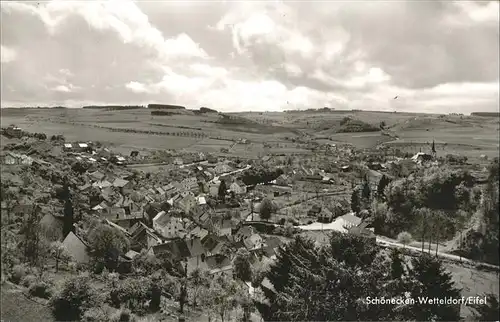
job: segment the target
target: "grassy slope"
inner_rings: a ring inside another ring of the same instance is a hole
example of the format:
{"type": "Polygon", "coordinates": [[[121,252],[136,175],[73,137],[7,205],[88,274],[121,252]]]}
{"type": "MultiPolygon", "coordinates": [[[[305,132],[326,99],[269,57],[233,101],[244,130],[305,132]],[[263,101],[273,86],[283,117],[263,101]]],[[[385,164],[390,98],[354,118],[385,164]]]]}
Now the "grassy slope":
{"type": "Polygon", "coordinates": [[[2,321],[17,322],[17,321],[30,322],[36,322],[55,321],[48,307],[29,299],[24,295],[16,287],[7,283],[1,286],[1,317],[2,321]]]}

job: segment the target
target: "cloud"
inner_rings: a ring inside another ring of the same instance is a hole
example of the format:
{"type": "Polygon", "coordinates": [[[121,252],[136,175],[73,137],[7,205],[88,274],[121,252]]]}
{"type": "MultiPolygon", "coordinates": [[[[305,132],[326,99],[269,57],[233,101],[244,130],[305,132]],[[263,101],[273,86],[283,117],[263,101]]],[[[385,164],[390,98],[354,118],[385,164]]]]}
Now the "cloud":
{"type": "Polygon", "coordinates": [[[16,58],[16,51],[8,47],[2,45],[1,48],[1,63],[8,63],[14,61],[16,58]]]}
{"type": "Polygon", "coordinates": [[[15,105],[83,105],[89,103],[121,104],[161,102],[191,106],[208,106],[224,111],[257,110],[274,110],[331,107],[341,109],[368,109],[439,112],[450,111],[468,112],[480,109],[494,111],[498,109],[499,31],[498,2],[445,1],[351,2],[317,2],[314,6],[301,2],[140,2],[116,1],[53,1],[39,4],[9,1],[2,4],[2,82],[2,106],[11,103],[15,105]]]}

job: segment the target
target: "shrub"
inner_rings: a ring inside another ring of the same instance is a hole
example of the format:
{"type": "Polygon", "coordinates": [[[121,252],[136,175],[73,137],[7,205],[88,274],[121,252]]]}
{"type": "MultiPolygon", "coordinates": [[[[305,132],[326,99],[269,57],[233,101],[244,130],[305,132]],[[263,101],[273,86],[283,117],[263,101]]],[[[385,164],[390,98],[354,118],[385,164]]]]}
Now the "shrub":
{"type": "Polygon", "coordinates": [[[36,282],[37,278],[36,276],[32,274],[28,274],[21,278],[20,283],[23,287],[27,287],[28,288],[36,282]]]}
{"type": "Polygon", "coordinates": [[[135,313],[140,315],[146,313],[148,308],[146,302],[151,298],[151,280],[144,277],[137,279],[127,278],[110,290],[110,303],[114,308],[119,308],[123,305],[125,305],[131,309],[135,313]]]}
{"type": "Polygon", "coordinates": [[[52,293],[52,286],[49,282],[42,280],[39,279],[34,281],[29,288],[29,294],[32,296],[41,298],[48,299],[51,297],[52,293]]]}
{"type": "Polygon", "coordinates": [[[82,322],[110,322],[111,320],[111,309],[110,307],[105,305],[106,306],[101,306],[89,309],[84,312],[82,318],[82,322]]]}
{"type": "Polygon", "coordinates": [[[23,278],[26,276],[27,272],[27,268],[23,265],[15,265],[13,268],[10,279],[13,283],[17,284],[21,282],[22,278],[23,278]]]}
{"type": "Polygon", "coordinates": [[[130,310],[125,308],[121,308],[121,309],[117,311],[111,316],[110,321],[113,322],[133,322],[137,320],[130,310]]]}
{"type": "Polygon", "coordinates": [[[88,276],[81,275],[76,277],[66,280],[59,291],[50,299],[50,306],[52,307],[53,313],[57,320],[79,320],[87,309],[95,307],[97,303],[97,294],[94,288],[90,284],[90,280],[88,276]]]}

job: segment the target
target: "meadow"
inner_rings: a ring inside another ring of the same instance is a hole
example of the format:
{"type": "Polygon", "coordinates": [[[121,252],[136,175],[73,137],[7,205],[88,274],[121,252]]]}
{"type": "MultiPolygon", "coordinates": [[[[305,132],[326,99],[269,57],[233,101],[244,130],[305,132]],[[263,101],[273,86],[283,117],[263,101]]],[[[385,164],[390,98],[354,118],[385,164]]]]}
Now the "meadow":
{"type": "Polygon", "coordinates": [[[68,141],[100,141],[124,150],[141,149],[168,149],[220,153],[223,147],[230,151],[224,155],[256,158],[268,153],[297,154],[306,154],[311,152],[291,143],[288,139],[302,135],[319,142],[349,143],[359,148],[374,148],[380,145],[385,145],[397,148],[405,152],[413,153],[430,149],[431,142],[435,141],[438,154],[461,154],[473,159],[483,155],[490,157],[498,156],[499,146],[499,118],[493,117],[398,113],[362,111],[301,112],[235,113],[227,114],[231,119],[223,119],[220,114],[196,114],[189,110],[176,111],[173,115],[151,115],[151,111],[147,109],[115,110],[93,109],[2,109],[2,127],[14,124],[30,132],[42,132],[48,135],[63,134],[68,141]],[[338,133],[338,125],[346,116],[378,127],[382,121],[387,135],[380,132],[338,133]],[[233,141],[246,138],[251,143],[233,145],[233,141]],[[271,148],[265,147],[263,143],[272,144],[271,148]]]}

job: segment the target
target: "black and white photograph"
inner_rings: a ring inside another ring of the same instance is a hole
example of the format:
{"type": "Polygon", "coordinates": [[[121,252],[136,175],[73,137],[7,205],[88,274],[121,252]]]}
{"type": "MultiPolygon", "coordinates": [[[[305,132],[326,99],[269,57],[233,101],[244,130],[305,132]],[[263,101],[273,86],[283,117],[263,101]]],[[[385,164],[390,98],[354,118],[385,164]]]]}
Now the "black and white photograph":
{"type": "Polygon", "coordinates": [[[1,269],[0,322],[157,322],[397,321],[499,321],[499,286],[500,1],[430,0],[215,0],[1,1],[0,36],[1,131],[0,135],[1,269]]]}

